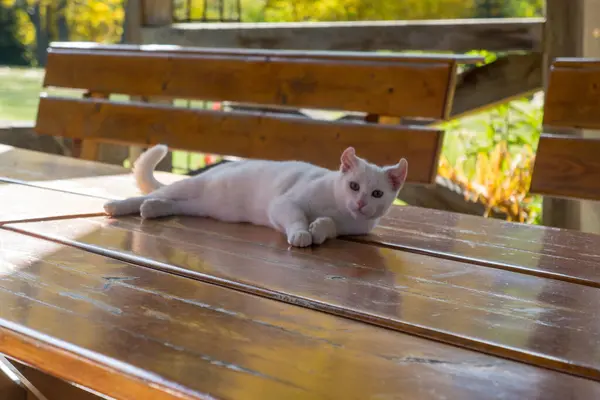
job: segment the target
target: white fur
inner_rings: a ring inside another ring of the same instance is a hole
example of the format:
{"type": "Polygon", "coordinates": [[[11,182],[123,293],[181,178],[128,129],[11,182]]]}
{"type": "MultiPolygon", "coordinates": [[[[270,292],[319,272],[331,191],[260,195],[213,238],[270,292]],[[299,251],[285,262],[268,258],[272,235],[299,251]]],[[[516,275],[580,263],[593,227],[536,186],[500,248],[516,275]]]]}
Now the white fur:
{"type": "Polygon", "coordinates": [[[171,215],[185,215],[209,217],[228,222],[245,222],[272,227],[286,234],[289,244],[299,247],[310,246],[341,235],[360,235],[369,233],[390,207],[403,185],[406,178],[408,165],[404,158],[394,166],[379,167],[356,156],[353,148],[346,149],[342,155],[340,170],[333,171],[303,162],[293,161],[280,162],[259,160],[250,160],[224,164],[193,177],[164,186],[154,178],[153,170],[167,152],[167,146],[158,145],[143,153],[135,164],[134,173],[138,187],[146,195],[107,203],[104,210],[110,215],[115,216],[140,212],[142,218],[154,218],[171,215]],[[376,189],[384,193],[379,199],[372,195],[376,189]]]}

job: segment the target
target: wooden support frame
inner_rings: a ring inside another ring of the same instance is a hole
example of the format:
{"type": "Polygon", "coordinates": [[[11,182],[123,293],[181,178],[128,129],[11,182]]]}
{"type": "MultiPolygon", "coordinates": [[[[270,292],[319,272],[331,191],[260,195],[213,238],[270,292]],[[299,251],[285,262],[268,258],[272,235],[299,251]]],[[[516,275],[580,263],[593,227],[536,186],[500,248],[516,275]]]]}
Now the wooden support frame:
{"type": "Polygon", "coordinates": [[[237,47],[260,49],[292,49],[377,51],[382,49],[400,51],[406,50],[466,52],[475,49],[486,49],[492,51],[512,51],[516,50],[537,51],[542,48],[542,35],[544,20],[540,18],[526,18],[524,19],[471,19],[416,21],[309,22],[283,23],[186,23],[142,28],[143,43],[232,48],[237,47]]]}

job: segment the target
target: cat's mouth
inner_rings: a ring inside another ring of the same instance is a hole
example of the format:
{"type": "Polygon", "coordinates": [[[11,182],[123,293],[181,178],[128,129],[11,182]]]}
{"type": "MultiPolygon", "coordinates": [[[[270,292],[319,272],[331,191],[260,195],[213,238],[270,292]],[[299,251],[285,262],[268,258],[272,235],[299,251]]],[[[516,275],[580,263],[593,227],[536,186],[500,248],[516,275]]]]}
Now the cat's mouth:
{"type": "Polygon", "coordinates": [[[354,209],[356,210],[350,210],[351,213],[355,220],[356,219],[365,219],[369,220],[374,218],[374,216],[366,213],[362,210],[354,209]]]}

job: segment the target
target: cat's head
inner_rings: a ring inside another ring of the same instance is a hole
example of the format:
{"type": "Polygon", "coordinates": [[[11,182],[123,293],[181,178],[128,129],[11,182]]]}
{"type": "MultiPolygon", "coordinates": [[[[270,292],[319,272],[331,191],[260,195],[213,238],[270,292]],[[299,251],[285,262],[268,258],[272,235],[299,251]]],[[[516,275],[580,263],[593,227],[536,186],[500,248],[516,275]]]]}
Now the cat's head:
{"type": "Polygon", "coordinates": [[[395,165],[381,167],[370,163],[356,155],[354,148],[348,147],[341,156],[340,179],[337,189],[337,196],[354,218],[361,218],[372,219],[379,218],[387,212],[403,186],[407,176],[408,168],[408,161],[403,158],[395,165]]]}

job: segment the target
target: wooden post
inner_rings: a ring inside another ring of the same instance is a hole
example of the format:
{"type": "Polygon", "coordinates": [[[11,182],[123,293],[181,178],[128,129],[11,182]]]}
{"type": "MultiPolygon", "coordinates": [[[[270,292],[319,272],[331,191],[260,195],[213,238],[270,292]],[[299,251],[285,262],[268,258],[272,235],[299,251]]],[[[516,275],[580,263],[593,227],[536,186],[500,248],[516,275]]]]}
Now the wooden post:
{"type": "MultiPolygon", "coordinates": [[[[597,31],[600,26],[600,0],[585,0],[581,12],[581,24],[577,27],[581,36],[580,50],[583,57],[600,58],[600,33],[597,31]]],[[[600,202],[580,201],[580,230],[592,233],[600,233],[600,202]]],[[[585,130],[582,133],[584,137],[595,138],[600,138],[600,132],[585,130]]]]}
{"type": "Polygon", "coordinates": [[[142,26],[162,26],[171,24],[173,19],[172,17],[173,13],[173,2],[170,0],[142,0],[142,26]]]}
{"type": "MultiPolygon", "coordinates": [[[[583,56],[582,38],[583,34],[583,13],[587,0],[546,0],[546,21],[544,29],[544,50],[543,79],[544,88],[547,88],[549,70],[552,60],[558,57],[578,57],[583,56]]],[[[543,225],[574,229],[580,229],[580,201],[543,197],[543,225]]]]}

